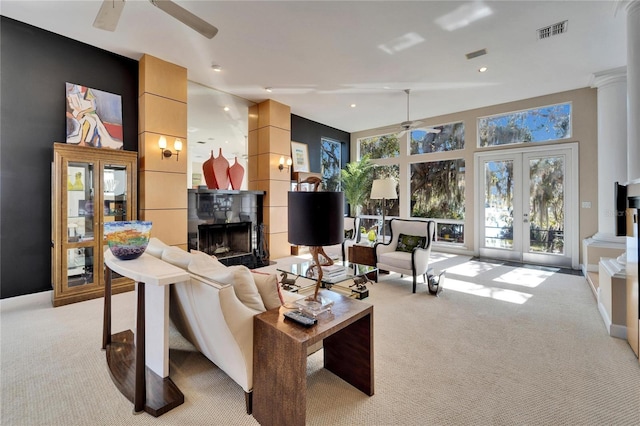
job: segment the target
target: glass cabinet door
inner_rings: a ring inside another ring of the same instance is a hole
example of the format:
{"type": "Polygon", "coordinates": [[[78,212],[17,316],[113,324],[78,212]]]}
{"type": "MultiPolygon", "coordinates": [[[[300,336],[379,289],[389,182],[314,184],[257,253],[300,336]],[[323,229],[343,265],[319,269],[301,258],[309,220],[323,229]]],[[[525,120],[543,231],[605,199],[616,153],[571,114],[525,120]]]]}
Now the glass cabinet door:
{"type": "Polygon", "coordinates": [[[76,287],[93,283],[94,253],[94,234],[96,221],[94,181],[95,165],[91,162],[68,161],[66,167],[66,237],[66,247],[65,252],[66,256],[66,274],[68,287],[76,287]]]}
{"type": "Polygon", "coordinates": [[[103,222],[122,221],[128,220],[128,214],[129,210],[128,206],[129,188],[127,187],[128,179],[128,173],[127,166],[123,164],[105,164],[103,171],[103,180],[102,184],[103,194],[103,222]]]}

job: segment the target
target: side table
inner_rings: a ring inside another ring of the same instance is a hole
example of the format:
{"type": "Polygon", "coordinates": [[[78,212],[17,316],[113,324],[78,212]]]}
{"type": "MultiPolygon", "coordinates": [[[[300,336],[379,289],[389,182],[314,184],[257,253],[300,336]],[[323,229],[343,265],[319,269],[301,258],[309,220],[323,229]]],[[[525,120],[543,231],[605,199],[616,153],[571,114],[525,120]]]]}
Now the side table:
{"type": "Polygon", "coordinates": [[[283,313],[288,309],[281,307],[254,316],[253,389],[253,416],[263,426],[277,425],[304,426],[306,419],[306,378],[307,348],[323,339],[324,351],[324,367],[369,396],[374,395],[373,315],[373,306],[331,291],[321,290],[320,295],[335,302],[331,311],[319,315],[317,324],[307,328],[289,320],[285,320],[283,313]]]}
{"type": "Polygon", "coordinates": [[[156,417],[163,414],[184,402],[184,396],[169,377],[169,285],[188,280],[190,275],[185,271],[147,254],[136,259],[124,261],[116,258],[108,249],[103,257],[106,268],[104,307],[103,339],[102,348],[106,350],[106,358],[112,379],[122,394],[134,403],[134,413],[145,411],[156,417]],[[137,310],[135,339],[132,331],[128,330],[111,335],[111,293],[112,271],[131,279],[137,283],[137,310]]]}
{"type": "MultiPolygon", "coordinates": [[[[348,247],[348,257],[349,261],[358,264],[362,264],[376,267],[375,251],[375,247],[372,245],[365,245],[355,244],[355,245],[348,247]]],[[[371,280],[377,281],[377,277],[378,271],[367,274],[367,278],[371,280]]]]}

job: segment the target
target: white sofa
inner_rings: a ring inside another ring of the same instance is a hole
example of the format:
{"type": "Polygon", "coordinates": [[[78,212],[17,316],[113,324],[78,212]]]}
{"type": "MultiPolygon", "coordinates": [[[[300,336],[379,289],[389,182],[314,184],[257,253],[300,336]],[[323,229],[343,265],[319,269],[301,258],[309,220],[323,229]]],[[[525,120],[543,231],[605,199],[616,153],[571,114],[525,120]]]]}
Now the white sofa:
{"type": "Polygon", "coordinates": [[[379,243],[375,244],[376,267],[380,270],[386,270],[413,276],[413,294],[417,286],[416,277],[421,274],[426,284],[427,279],[426,275],[428,270],[432,243],[434,239],[436,226],[435,221],[414,219],[409,220],[395,218],[390,221],[391,237],[388,243],[379,243]]]}
{"type": "Polygon", "coordinates": [[[284,301],[291,301],[304,296],[278,290],[277,275],[252,273],[246,267],[238,266],[226,267],[211,256],[198,252],[189,253],[178,248],[168,246],[157,239],[151,238],[146,252],[174,265],[187,270],[190,274],[190,281],[172,285],[171,290],[170,318],[182,335],[194,345],[197,349],[244,389],[247,414],[251,414],[251,393],[253,386],[253,316],[265,310],[279,306],[284,301]]]}

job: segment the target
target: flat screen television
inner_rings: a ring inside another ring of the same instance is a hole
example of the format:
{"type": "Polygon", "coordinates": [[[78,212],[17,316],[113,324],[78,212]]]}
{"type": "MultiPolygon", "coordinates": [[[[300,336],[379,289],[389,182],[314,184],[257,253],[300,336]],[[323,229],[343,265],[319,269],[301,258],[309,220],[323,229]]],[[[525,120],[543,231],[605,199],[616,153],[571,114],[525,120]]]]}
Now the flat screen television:
{"type": "Polygon", "coordinates": [[[615,228],[616,236],[626,236],[626,210],[628,205],[627,196],[627,186],[619,183],[615,182],[614,192],[615,202],[615,228]]]}

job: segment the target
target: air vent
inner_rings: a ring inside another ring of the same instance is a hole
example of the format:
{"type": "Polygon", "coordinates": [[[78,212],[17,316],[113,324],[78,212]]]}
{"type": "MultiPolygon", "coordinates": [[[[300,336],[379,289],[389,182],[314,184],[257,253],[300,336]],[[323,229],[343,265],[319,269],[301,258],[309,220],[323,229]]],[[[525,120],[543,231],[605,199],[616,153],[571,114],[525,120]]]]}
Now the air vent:
{"type": "Polygon", "coordinates": [[[549,38],[558,35],[566,33],[568,29],[568,21],[567,20],[560,22],[537,30],[538,39],[541,40],[549,38]]]}
{"type": "Polygon", "coordinates": [[[200,141],[198,141],[195,143],[202,144],[206,144],[207,142],[199,140],[200,141]]]}
{"type": "Polygon", "coordinates": [[[481,49],[476,51],[468,53],[465,55],[468,60],[471,59],[488,54],[486,49],[481,49]]]}

